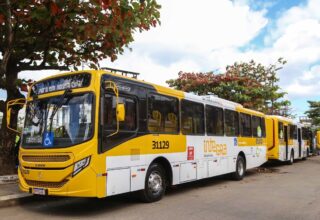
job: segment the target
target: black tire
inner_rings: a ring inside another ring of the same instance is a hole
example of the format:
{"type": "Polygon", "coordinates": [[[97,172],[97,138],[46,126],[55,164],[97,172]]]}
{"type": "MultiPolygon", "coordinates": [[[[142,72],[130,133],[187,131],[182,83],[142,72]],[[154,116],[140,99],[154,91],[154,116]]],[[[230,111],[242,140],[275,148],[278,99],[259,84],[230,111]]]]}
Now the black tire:
{"type": "Polygon", "coordinates": [[[232,174],[232,178],[237,181],[239,181],[243,179],[245,175],[246,169],[246,165],[245,160],[243,156],[239,155],[237,158],[236,165],[236,171],[232,174]]]}
{"type": "Polygon", "coordinates": [[[291,151],[290,157],[288,161],[287,162],[288,165],[292,165],[294,162],[294,153],[295,152],[291,151]]]}
{"type": "Polygon", "coordinates": [[[310,152],[308,147],[307,152],[307,157],[310,157],[310,152]]]}
{"type": "Polygon", "coordinates": [[[166,187],[166,177],[165,172],[163,168],[160,164],[154,163],[155,164],[151,164],[147,172],[145,182],[145,188],[140,193],[140,197],[142,201],[148,203],[155,202],[161,200],[165,193],[166,187]]]}

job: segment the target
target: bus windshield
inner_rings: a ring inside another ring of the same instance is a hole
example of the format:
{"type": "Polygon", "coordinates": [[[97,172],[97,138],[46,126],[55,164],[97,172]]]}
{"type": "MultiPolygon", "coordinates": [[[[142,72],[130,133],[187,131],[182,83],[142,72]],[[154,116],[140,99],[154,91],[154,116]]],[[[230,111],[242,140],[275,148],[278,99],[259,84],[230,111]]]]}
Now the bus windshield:
{"type": "Polygon", "coordinates": [[[93,93],[79,94],[68,94],[66,93],[61,96],[57,96],[44,99],[36,99],[27,103],[25,124],[23,132],[22,145],[25,148],[43,148],[66,147],[81,143],[90,139],[93,133],[93,93]]]}

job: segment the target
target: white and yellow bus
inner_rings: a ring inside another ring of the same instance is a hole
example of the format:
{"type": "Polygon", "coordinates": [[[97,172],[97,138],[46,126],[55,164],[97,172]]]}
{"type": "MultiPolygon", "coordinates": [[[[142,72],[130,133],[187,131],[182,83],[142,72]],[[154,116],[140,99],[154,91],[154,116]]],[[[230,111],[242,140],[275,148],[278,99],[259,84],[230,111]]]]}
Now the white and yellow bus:
{"type": "Polygon", "coordinates": [[[276,160],[286,162],[292,165],[295,159],[305,159],[307,156],[309,151],[309,147],[304,135],[306,129],[301,123],[296,123],[291,119],[280,116],[272,115],[266,117],[267,125],[267,135],[268,157],[269,160],[276,160]]]}
{"type": "MultiPolygon", "coordinates": [[[[267,148],[265,118],[264,114],[244,108],[239,104],[212,96],[198,96],[149,83],[104,70],[65,73],[44,79],[33,85],[26,100],[26,114],[19,157],[20,164],[18,172],[21,191],[44,195],[89,197],[104,197],[139,190],[144,201],[151,202],[161,199],[165,192],[166,187],[219,175],[231,173],[236,180],[240,180],[244,177],[246,169],[257,167],[267,161],[267,148]]],[[[131,74],[129,71],[122,74],[131,74]]]]}
{"type": "Polygon", "coordinates": [[[315,142],[316,147],[315,154],[318,155],[319,155],[320,149],[320,131],[316,131],[315,134],[315,140],[316,144],[315,142]]]}

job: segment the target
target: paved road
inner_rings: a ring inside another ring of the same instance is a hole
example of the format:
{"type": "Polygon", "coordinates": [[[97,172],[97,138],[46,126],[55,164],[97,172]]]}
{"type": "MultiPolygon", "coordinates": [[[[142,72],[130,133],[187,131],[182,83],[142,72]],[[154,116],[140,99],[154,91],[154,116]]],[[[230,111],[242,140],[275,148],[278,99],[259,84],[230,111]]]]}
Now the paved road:
{"type": "Polygon", "coordinates": [[[262,168],[249,171],[246,178],[240,182],[236,182],[224,177],[214,178],[194,183],[185,184],[170,190],[163,200],[156,203],[148,204],[141,203],[131,194],[123,195],[100,200],[96,199],[47,198],[34,197],[31,202],[27,202],[18,206],[4,208],[0,208],[0,219],[17,219],[21,220],[48,219],[80,219],[86,219],[90,218],[101,219],[159,219],[163,220],[170,219],[243,219],[247,220],[264,219],[272,220],[277,219],[320,219],[320,157],[313,157],[305,161],[297,161],[293,166],[283,165],[270,165],[262,168]]]}

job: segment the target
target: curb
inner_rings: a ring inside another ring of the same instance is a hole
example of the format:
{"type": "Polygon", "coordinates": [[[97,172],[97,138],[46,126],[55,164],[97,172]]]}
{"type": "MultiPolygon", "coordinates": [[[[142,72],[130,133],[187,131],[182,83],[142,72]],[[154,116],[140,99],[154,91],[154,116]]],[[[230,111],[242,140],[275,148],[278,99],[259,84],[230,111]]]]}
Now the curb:
{"type": "Polygon", "coordinates": [[[3,176],[0,176],[0,185],[3,184],[17,183],[18,181],[18,176],[16,175],[7,175],[3,176]]]}
{"type": "Polygon", "coordinates": [[[18,204],[20,204],[26,201],[34,195],[30,194],[24,193],[19,193],[17,194],[8,195],[4,196],[0,196],[0,208],[12,206],[14,206],[18,204]]]}

